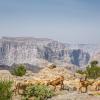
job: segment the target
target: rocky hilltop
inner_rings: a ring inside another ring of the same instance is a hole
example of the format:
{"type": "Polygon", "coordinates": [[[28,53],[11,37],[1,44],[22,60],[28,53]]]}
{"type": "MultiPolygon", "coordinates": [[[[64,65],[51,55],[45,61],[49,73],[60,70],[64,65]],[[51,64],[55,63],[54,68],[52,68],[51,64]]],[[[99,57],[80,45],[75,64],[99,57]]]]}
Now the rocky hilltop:
{"type": "Polygon", "coordinates": [[[94,55],[96,55],[99,50],[100,46],[98,45],[80,44],[75,45],[71,44],[67,44],[56,41],[50,39],[42,38],[20,37],[2,37],[0,40],[0,65],[7,65],[11,66],[12,64],[16,64],[25,63],[33,65],[44,66],[42,65],[49,62],[54,63],[55,63],[59,65],[66,66],[69,64],[70,65],[81,67],[83,67],[88,64],[88,62],[93,58],[91,57],[95,58],[94,55]]]}

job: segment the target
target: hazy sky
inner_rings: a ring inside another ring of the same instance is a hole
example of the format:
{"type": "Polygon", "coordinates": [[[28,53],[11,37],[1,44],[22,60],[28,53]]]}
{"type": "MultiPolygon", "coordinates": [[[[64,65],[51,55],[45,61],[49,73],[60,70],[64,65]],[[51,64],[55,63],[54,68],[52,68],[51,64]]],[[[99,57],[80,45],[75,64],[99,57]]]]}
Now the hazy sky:
{"type": "Polygon", "coordinates": [[[0,37],[3,36],[18,36],[16,37],[24,36],[28,36],[50,38],[64,42],[71,43],[100,43],[100,0],[0,0],[0,37]]]}

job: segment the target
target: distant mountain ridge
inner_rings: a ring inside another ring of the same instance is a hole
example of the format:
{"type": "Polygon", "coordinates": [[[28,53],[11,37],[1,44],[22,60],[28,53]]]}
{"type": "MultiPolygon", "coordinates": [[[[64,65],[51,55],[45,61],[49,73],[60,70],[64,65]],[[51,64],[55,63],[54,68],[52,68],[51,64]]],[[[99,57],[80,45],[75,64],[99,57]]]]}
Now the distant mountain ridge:
{"type": "Polygon", "coordinates": [[[100,51],[100,45],[84,44],[67,44],[52,40],[53,39],[40,38],[22,37],[4,37],[0,39],[0,64],[3,65],[8,65],[24,63],[32,64],[33,65],[44,66],[45,63],[49,63],[49,62],[64,66],[71,65],[77,66],[79,67],[83,67],[87,65],[89,61],[97,57],[93,57],[100,51]]]}

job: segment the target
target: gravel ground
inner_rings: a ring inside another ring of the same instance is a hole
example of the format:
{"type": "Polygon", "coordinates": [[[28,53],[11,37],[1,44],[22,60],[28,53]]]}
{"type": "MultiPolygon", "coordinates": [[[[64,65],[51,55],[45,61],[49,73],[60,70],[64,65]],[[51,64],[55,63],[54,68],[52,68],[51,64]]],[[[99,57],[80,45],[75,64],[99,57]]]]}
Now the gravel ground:
{"type": "Polygon", "coordinates": [[[60,95],[52,97],[53,98],[47,100],[100,100],[100,96],[93,96],[89,95],[86,93],[81,93],[73,92],[69,92],[63,91],[63,93],[60,93],[60,95]]]}

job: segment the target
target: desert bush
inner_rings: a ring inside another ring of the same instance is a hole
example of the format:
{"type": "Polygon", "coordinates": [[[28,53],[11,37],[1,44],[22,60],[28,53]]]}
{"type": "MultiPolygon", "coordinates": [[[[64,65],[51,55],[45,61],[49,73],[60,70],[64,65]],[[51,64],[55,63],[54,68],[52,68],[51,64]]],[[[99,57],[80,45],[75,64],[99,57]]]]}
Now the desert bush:
{"type": "Polygon", "coordinates": [[[49,98],[53,96],[54,95],[53,91],[48,88],[48,86],[37,84],[36,85],[30,86],[25,90],[24,95],[26,99],[27,100],[29,99],[27,98],[34,97],[35,99],[36,100],[47,100],[47,98],[49,98]]]}
{"type": "Polygon", "coordinates": [[[12,82],[10,81],[3,80],[5,81],[1,80],[0,81],[0,100],[11,100],[12,94],[12,89],[11,91],[12,84],[12,82]]]}
{"type": "Polygon", "coordinates": [[[26,70],[25,66],[21,64],[22,65],[18,65],[18,66],[11,69],[11,73],[14,75],[18,76],[22,76],[25,75],[26,71],[26,70]]]}

